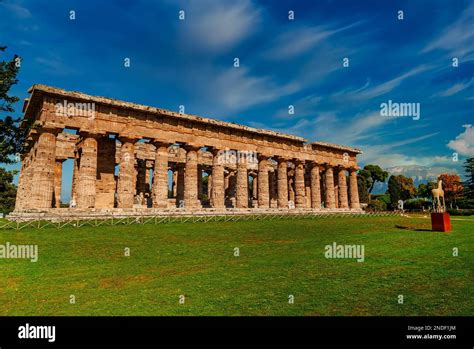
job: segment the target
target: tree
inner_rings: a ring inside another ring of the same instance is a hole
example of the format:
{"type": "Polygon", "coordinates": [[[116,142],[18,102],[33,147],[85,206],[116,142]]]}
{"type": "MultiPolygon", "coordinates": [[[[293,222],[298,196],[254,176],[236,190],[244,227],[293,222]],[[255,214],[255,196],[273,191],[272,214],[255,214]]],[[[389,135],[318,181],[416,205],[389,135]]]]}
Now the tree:
{"type": "MultiPolygon", "coordinates": [[[[27,128],[20,128],[19,123],[20,119],[15,119],[9,115],[3,116],[0,114],[0,163],[12,163],[17,160],[10,157],[13,155],[22,153],[23,149],[22,149],[27,132],[27,128]]],[[[0,61],[0,113],[13,113],[14,111],[13,104],[19,101],[18,97],[9,95],[9,92],[12,86],[18,83],[16,77],[19,71],[20,65],[20,58],[16,54],[11,61],[0,61]]],[[[0,47],[0,52],[4,52],[7,47],[0,47]]]]}
{"type": "Polygon", "coordinates": [[[357,181],[359,197],[359,202],[362,203],[367,203],[369,202],[369,198],[366,181],[364,177],[360,175],[357,175],[357,181]]]}
{"type": "Polygon", "coordinates": [[[16,193],[17,189],[13,183],[13,176],[17,173],[13,171],[8,171],[0,167],[0,213],[6,214],[10,212],[14,209],[15,205],[16,193]]]}
{"type": "Polygon", "coordinates": [[[464,197],[466,200],[470,200],[474,199],[474,158],[468,158],[466,159],[465,159],[463,167],[464,167],[466,174],[466,180],[463,184],[464,188],[464,194],[463,192],[464,197]]]}
{"type": "Polygon", "coordinates": [[[397,176],[391,175],[388,181],[388,188],[386,193],[390,195],[391,207],[394,209],[398,207],[398,201],[400,200],[404,201],[410,199],[414,197],[416,193],[416,189],[413,182],[413,179],[406,177],[402,175],[395,175],[397,176]]]}
{"type": "Polygon", "coordinates": [[[437,186],[437,184],[433,182],[429,182],[425,184],[424,183],[420,183],[418,187],[416,192],[416,196],[419,198],[432,199],[432,189],[436,188],[437,186]]]}
{"type": "Polygon", "coordinates": [[[451,209],[453,206],[453,202],[454,204],[462,197],[463,189],[460,176],[456,174],[451,174],[445,173],[438,176],[438,182],[440,179],[443,183],[443,188],[446,202],[449,202],[451,209]]]}
{"type": "Polygon", "coordinates": [[[361,170],[359,174],[366,180],[366,185],[369,189],[368,188],[369,198],[377,181],[378,182],[385,182],[388,176],[388,172],[384,171],[381,167],[377,165],[373,165],[369,164],[370,165],[367,165],[361,170]]]}

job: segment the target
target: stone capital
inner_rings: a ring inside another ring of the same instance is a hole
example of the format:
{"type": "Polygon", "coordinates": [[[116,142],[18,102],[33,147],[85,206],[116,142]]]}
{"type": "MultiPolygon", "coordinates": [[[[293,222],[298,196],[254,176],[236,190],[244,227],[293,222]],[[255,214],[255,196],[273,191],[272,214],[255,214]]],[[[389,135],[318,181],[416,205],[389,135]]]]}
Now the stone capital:
{"type": "Polygon", "coordinates": [[[127,143],[135,143],[140,139],[138,138],[126,135],[118,135],[117,138],[122,144],[127,143]]]}
{"type": "Polygon", "coordinates": [[[293,158],[293,163],[294,161],[295,165],[302,165],[300,164],[304,165],[305,164],[305,160],[301,159],[299,159],[295,158],[294,160],[293,158]]]}
{"type": "Polygon", "coordinates": [[[188,152],[191,151],[197,151],[201,149],[202,147],[198,145],[189,143],[187,144],[185,144],[181,146],[184,149],[188,152]]]}
{"type": "Polygon", "coordinates": [[[275,156],[274,158],[279,164],[284,162],[288,162],[289,160],[289,158],[280,156],[275,156]]]}

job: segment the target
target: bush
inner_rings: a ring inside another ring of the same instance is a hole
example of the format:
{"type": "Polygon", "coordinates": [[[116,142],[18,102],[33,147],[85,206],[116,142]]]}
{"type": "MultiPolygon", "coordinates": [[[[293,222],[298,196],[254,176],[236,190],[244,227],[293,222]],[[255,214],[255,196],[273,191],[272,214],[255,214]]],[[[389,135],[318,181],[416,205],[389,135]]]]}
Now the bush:
{"type": "Polygon", "coordinates": [[[404,209],[412,210],[413,209],[420,210],[424,208],[426,209],[432,207],[432,202],[428,200],[422,198],[420,199],[415,199],[407,200],[404,204],[404,209]]]}
{"type": "Polygon", "coordinates": [[[369,211],[377,211],[375,212],[382,211],[386,211],[387,209],[387,205],[384,201],[378,200],[371,200],[368,205],[367,208],[369,211]]]}
{"type": "Polygon", "coordinates": [[[455,216],[469,216],[474,215],[474,209],[462,209],[458,210],[454,209],[448,209],[447,211],[450,215],[455,216]]]}

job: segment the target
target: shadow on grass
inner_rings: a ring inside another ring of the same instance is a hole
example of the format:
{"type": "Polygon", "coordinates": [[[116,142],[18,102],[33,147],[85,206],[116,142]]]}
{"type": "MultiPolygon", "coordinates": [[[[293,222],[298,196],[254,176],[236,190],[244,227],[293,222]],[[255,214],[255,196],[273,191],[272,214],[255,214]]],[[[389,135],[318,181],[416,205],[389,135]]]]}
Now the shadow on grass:
{"type": "Polygon", "coordinates": [[[398,229],[408,230],[417,231],[434,232],[433,230],[429,229],[424,229],[411,227],[407,226],[396,225],[394,226],[398,229]]]}

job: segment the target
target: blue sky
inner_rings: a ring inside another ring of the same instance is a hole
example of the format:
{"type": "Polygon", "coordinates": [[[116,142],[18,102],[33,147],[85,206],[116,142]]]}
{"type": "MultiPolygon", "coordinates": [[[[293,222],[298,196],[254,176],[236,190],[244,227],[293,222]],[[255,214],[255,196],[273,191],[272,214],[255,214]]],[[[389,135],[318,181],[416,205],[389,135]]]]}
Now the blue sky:
{"type": "MultiPolygon", "coordinates": [[[[310,140],[326,141],[361,148],[360,164],[375,163],[399,173],[426,179],[447,171],[460,173],[463,159],[474,156],[474,132],[472,126],[474,103],[474,3],[470,1],[250,1],[203,0],[195,1],[67,1],[51,0],[47,2],[4,0],[0,3],[0,44],[8,46],[7,56],[17,52],[23,59],[19,82],[11,93],[27,98],[26,90],[35,82],[174,110],[184,104],[185,112],[258,127],[268,128],[305,137],[310,140]],[[380,104],[389,100],[402,103],[420,103],[421,118],[380,116],[380,104]],[[179,10],[185,10],[185,21],[179,21],[179,10]],[[131,67],[124,67],[124,58],[131,58],[131,67]],[[296,108],[293,116],[288,113],[289,104],[296,108]],[[452,67],[453,58],[459,59],[459,67],[452,67]],[[294,20],[287,19],[289,10],[294,11],[294,20]],[[349,67],[343,67],[343,58],[349,58],[349,67]],[[240,67],[233,67],[236,56],[240,61],[240,67]],[[399,10],[403,11],[404,20],[397,19],[399,10]],[[70,10],[75,11],[76,19],[70,20],[70,10]],[[453,152],[458,154],[459,161],[453,161],[453,152]]],[[[17,105],[17,116],[22,108],[17,105]]]]}

